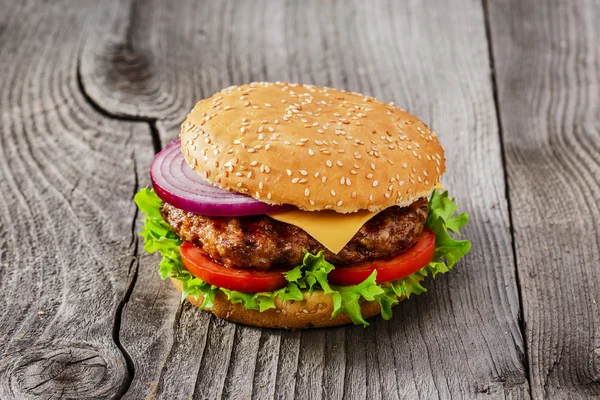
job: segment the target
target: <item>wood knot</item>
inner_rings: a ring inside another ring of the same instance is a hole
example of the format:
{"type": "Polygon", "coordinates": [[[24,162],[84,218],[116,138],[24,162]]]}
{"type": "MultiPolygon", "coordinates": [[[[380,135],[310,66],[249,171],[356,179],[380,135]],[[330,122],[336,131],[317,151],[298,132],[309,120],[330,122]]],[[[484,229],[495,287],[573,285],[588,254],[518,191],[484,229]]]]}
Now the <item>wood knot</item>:
{"type": "Polygon", "coordinates": [[[128,376],[126,366],[120,353],[107,354],[111,349],[97,349],[94,344],[78,341],[52,341],[54,342],[39,343],[16,354],[12,354],[12,361],[7,359],[13,398],[29,398],[39,396],[45,398],[76,398],[80,399],[105,397],[116,394],[128,376]]]}

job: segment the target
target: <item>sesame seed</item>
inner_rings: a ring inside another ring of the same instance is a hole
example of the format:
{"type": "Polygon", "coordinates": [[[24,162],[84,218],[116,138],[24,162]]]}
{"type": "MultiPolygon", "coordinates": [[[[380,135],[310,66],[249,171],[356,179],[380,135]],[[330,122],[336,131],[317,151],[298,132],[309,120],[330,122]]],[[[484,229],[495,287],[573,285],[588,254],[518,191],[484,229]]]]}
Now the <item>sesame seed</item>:
{"type": "Polygon", "coordinates": [[[313,156],[315,154],[313,150],[312,149],[308,149],[308,151],[309,155],[313,156]]]}
{"type": "Polygon", "coordinates": [[[255,151],[255,149],[253,148],[248,148],[247,152],[248,151],[250,153],[254,153],[255,151]]]}
{"type": "Polygon", "coordinates": [[[269,150],[271,146],[270,142],[269,144],[268,142],[265,146],[265,150],[269,150]]]}
{"type": "Polygon", "coordinates": [[[266,108],[267,107],[271,107],[271,104],[269,103],[265,103],[266,108]]]}
{"type": "Polygon", "coordinates": [[[262,190],[264,185],[262,181],[260,182],[259,183],[259,189],[262,190]]]}
{"type": "Polygon", "coordinates": [[[336,193],[332,188],[330,192],[331,196],[335,197],[336,195],[336,193]]]}
{"type": "Polygon", "coordinates": [[[373,163],[371,163],[370,166],[372,170],[375,170],[375,164],[373,163]]]}
{"type": "Polygon", "coordinates": [[[249,106],[251,104],[247,101],[242,105],[245,107],[249,106]]]}
{"type": "Polygon", "coordinates": [[[329,159],[328,161],[327,159],[326,164],[328,167],[332,167],[333,164],[332,163],[329,159]]]}
{"type": "Polygon", "coordinates": [[[374,174],[370,173],[365,176],[369,179],[370,179],[374,176],[372,175],[374,174]]]}
{"type": "Polygon", "coordinates": [[[246,126],[245,128],[244,126],[240,128],[240,132],[243,133],[247,132],[246,131],[246,126]]]}
{"type": "Polygon", "coordinates": [[[356,175],[358,172],[354,170],[349,171],[352,173],[350,174],[356,175]]]}
{"type": "Polygon", "coordinates": [[[373,194],[370,194],[369,197],[369,201],[372,201],[373,199],[373,194]]]}
{"type": "Polygon", "coordinates": [[[354,190],[351,194],[351,197],[354,198],[355,198],[357,194],[354,190]]]}
{"type": "Polygon", "coordinates": [[[269,193],[271,192],[267,193],[267,199],[269,199],[270,201],[271,197],[271,193],[269,193]]]}
{"type": "Polygon", "coordinates": [[[305,197],[306,196],[309,196],[310,192],[310,191],[307,187],[304,192],[305,197]]]}
{"type": "Polygon", "coordinates": [[[257,133],[258,131],[259,133],[263,132],[264,128],[262,125],[257,129],[257,133]]]}
{"type": "Polygon", "coordinates": [[[384,196],[389,199],[391,197],[389,193],[385,193],[384,196]]]}
{"type": "Polygon", "coordinates": [[[336,160],[336,164],[341,167],[342,165],[343,167],[343,163],[342,162],[338,160],[337,162],[336,160]]]}
{"type": "Polygon", "coordinates": [[[222,109],[225,111],[232,109],[232,107],[228,105],[229,106],[226,106],[222,109]]]}
{"type": "Polygon", "coordinates": [[[293,184],[298,183],[299,179],[298,177],[294,178],[293,177],[292,182],[293,184]]]}
{"type": "Polygon", "coordinates": [[[346,184],[347,186],[351,186],[351,182],[350,178],[346,178],[346,184]]]}
{"type": "Polygon", "coordinates": [[[316,203],[312,200],[309,200],[309,203],[314,206],[315,204],[316,203]]]}
{"type": "Polygon", "coordinates": [[[269,173],[270,172],[270,168],[266,165],[264,165],[264,169],[266,173],[269,173]]]}
{"type": "Polygon", "coordinates": [[[288,176],[291,176],[292,175],[292,171],[288,169],[286,169],[286,172],[288,176]]]}
{"type": "Polygon", "coordinates": [[[340,184],[343,185],[345,184],[345,177],[342,177],[340,180],[340,184]]]}
{"type": "Polygon", "coordinates": [[[267,129],[271,132],[274,132],[276,130],[272,127],[270,127],[267,129]]]}
{"type": "Polygon", "coordinates": [[[343,205],[343,201],[341,200],[337,202],[337,205],[338,207],[343,205]]]}
{"type": "Polygon", "coordinates": [[[325,177],[324,175],[321,179],[322,183],[325,183],[327,179],[326,175],[325,177]]]}
{"type": "Polygon", "coordinates": [[[308,175],[307,171],[303,170],[300,170],[300,174],[304,176],[307,176],[308,175]]]}

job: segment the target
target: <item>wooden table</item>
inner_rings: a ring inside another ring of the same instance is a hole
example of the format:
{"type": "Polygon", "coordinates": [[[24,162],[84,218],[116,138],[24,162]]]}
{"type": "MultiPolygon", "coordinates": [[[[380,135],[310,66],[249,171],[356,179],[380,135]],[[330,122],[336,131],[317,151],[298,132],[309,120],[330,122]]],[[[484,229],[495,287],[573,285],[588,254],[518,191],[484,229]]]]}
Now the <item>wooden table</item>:
{"type": "Polygon", "coordinates": [[[600,3],[594,0],[327,1],[80,1],[2,0],[0,6],[0,399],[110,398],[147,399],[232,398],[368,399],[528,398],[575,399],[600,397],[600,110],[600,3]],[[371,326],[292,332],[250,328],[221,321],[186,304],[182,306],[174,289],[157,275],[158,258],[143,253],[138,235],[140,220],[131,196],[149,183],[148,166],[155,152],[178,135],[178,126],[195,102],[228,85],[261,80],[303,82],[354,90],[397,103],[427,122],[438,134],[447,151],[448,171],[443,181],[472,219],[464,234],[473,241],[473,252],[450,273],[426,284],[430,291],[398,306],[392,321],[373,320],[371,326]]]}

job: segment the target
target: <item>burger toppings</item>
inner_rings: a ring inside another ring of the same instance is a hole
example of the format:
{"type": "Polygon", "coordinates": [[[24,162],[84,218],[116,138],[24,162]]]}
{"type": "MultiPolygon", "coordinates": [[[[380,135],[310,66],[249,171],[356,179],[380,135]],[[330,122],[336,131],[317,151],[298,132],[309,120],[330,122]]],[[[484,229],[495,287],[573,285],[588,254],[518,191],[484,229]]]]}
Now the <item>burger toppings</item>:
{"type": "MultiPolygon", "coordinates": [[[[252,293],[273,291],[287,286],[285,275],[292,272],[284,270],[257,271],[228,268],[212,260],[208,255],[198,248],[184,241],[180,248],[180,252],[183,264],[191,274],[205,282],[226,289],[252,293]]],[[[427,227],[414,246],[399,255],[384,259],[357,264],[346,268],[336,268],[330,271],[326,279],[333,284],[344,285],[357,285],[369,278],[374,271],[376,271],[376,283],[388,282],[405,277],[419,270],[428,264],[434,258],[435,244],[435,234],[427,227]]]]}
{"type": "Polygon", "coordinates": [[[282,210],[290,207],[284,206],[273,206],[256,200],[249,196],[234,192],[230,192],[216,187],[208,183],[188,165],[181,151],[181,146],[178,139],[164,148],[154,159],[152,163],[150,173],[153,186],[158,196],[167,203],[186,211],[214,216],[237,216],[261,214],[282,210]]]}
{"type": "MultiPolygon", "coordinates": [[[[271,268],[292,268],[302,263],[305,251],[316,254],[323,250],[324,259],[341,268],[348,264],[362,263],[369,260],[389,257],[405,251],[415,244],[421,235],[427,217],[428,203],[424,197],[407,207],[391,207],[381,212],[360,227],[340,251],[335,254],[301,228],[274,219],[266,215],[239,217],[212,217],[185,212],[166,203],[162,204],[161,213],[164,219],[178,236],[200,248],[215,260],[226,266],[234,268],[253,268],[263,270],[271,268]]],[[[323,226],[320,231],[326,233],[336,227],[332,221],[321,220],[323,226]]]]}
{"type": "Polygon", "coordinates": [[[303,292],[320,290],[333,297],[334,309],[332,318],[345,312],[355,324],[368,325],[361,313],[362,302],[376,302],[384,319],[392,318],[391,308],[399,299],[413,294],[419,294],[427,290],[420,283],[426,277],[446,272],[471,249],[469,240],[455,240],[449,234],[450,231],[458,233],[468,220],[467,214],[454,215],[457,208],[446,192],[434,192],[429,200],[429,210],[425,224],[435,235],[435,251],[432,260],[410,274],[425,258],[431,235],[427,229],[419,240],[409,251],[400,254],[397,264],[402,267],[390,268],[393,259],[350,268],[346,275],[356,277],[365,273],[363,269],[372,269],[370,275],[360,283],[351,285],[334,285],[336,266],[324,259],[323,251],[313,254],[305,251],[302,263],[284,273],[278,271],[267,271],[266,274],[282,274],[287,286],[269,291],[251,292],[248,287],[258,283],[276,286],[269,278],[276,275],[260,275],[266,273],[255,270],[240,271],[240,270],[229,269],[213,262],[200,251],[192,256],[185,250],[192,246],[185,244],[161,215],[162,200],[151,189],[142,189],[135,197],[136,203],[144,215],[144,228],[141,234],[144,239],[144,250],[150,253],[159,252],[163,256],[160,263],[160,274],[163,279],[173,278],[182,283],[182,302],[187,296],[202,297],[203,301],[201,308],[211,308],[217,291],[223,292],[232,303],[239,304],[249,310],[263,311],[275,308],[276,299],[281,301],[299,301],[303,299],[303,292]],[[222,284],[224,281],[239,283],[244,280],[253,281],[240,291],[209,283],[198,276],[222,284]],[[389,281],[382,282],[377,278],[378,274],[389,274],[393,269],[396,276],[404,275],[389,281]],[[199,273],[190,261],[193,259],[196,265],[211,265],[199,273]],[[187,260],[185,265],[182,258],[182,253],[187,260]],[[410,258],[418,260],[413,262],[407,262],[410,258]],[[242,278],[228,278],[237,275],[242,278]]]}

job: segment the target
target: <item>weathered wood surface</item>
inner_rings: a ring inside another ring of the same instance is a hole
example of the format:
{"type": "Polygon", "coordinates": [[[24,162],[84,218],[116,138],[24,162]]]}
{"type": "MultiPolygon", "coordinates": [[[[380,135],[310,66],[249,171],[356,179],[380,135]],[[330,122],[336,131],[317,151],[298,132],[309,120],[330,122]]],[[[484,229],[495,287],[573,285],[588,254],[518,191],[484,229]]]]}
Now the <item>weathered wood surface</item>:
{"type": "Polygon", "coordinates": [[[536,398],[558,398],[571,399],[600,397],[600,238],[598,231],[600,220],[600,43],[600,2],[571,0],[536,1],[504,0],[490,3],[491,29],[505,147],[517,260],[522,293],[532,395],[536,398]]]}
{"type": "Polygon", "coordinates": [[[0,15],[0,258],[0,399],[51,398],[102,398],[117,397],[128,389],[131,373],[118,339],[121,310],[130,281],[130,271],[137,241],[132,230],[136,211],[130,200],[137,186],[138,154],[146,154],[145,163],[152,154],[148,125],[115,120],[101,115],[86,100],[79,87],[77,73],[80,46],[86,35],[86,22],[93,2],[82,3],[24,1],[3,5],[0,15]]]}
{"type": "Polygon", "coordinates": [[[196,100],[231,84],[260,80],[289,80],[340,87],[360,91],[400,103],[436,128],[448,152],[449,173],[445,181],[474,220],[465,234],[474,240],[474,251],[455,272],[428,284],[431,292],[401,305],[390,323],[376,318],[369,329],[353,327],[291,333],[233,326],[186,306],[176,315],[176,294],[155,276],[157,258],[141,257],[138,279],[123,313],[121,341],[134,360],[136,374],[126,397],[196,398],[273,398],[369,398],[528,397],[523,345],[517,318],[519,308],[510,241],[499,138],[494,104],[483,8],[472,2],[413,2],[402,6],[393,2],[296,3],[272,2],[178,2],[176,7],[159,1],[127,5],[106,3],[99,17],[103,22],[84,46],[81,74],[84,89],[92,101],[112,115],[154,121],[163,144],[177,135],[177,126],[196,100]]]}
{"type": "Polygon", "coordinates": [[[0,260],[0,399],[41,398],[387,398],[572,398],[599,395],[598,234],[598,108],[598,5],[593,2],[491,2],[488,10],[474,1],[279,2],[275,1],[23,1],[0,4],[0,260]],[[177,127],[195,101],[229,85],[259,80],[300,81],[361,91],[401,105],[436,129],[447,151],[449,169],[444,181],[473,219],[465,233],[473,242],[473,252],[450,274],[425,283],[430,291],[398,306],[393,321],[373,320],[370,328],[351,327],[295,332],[256,329],[223,322],[178,301],[176,290],[157,276],[157,258],[142,253],[135,235],[141,223],[131,201],[134,190],[148,184],[147,170],[154,151],[177,135],[177,127]],[[500,137],[504,137],[517,265],[513,257],[500,137]],[[519,286],[523,295],[525,343],[519,326],[519,286]],[[490,72],[490,61],[497,69],[496,82],[490,72]]]}

